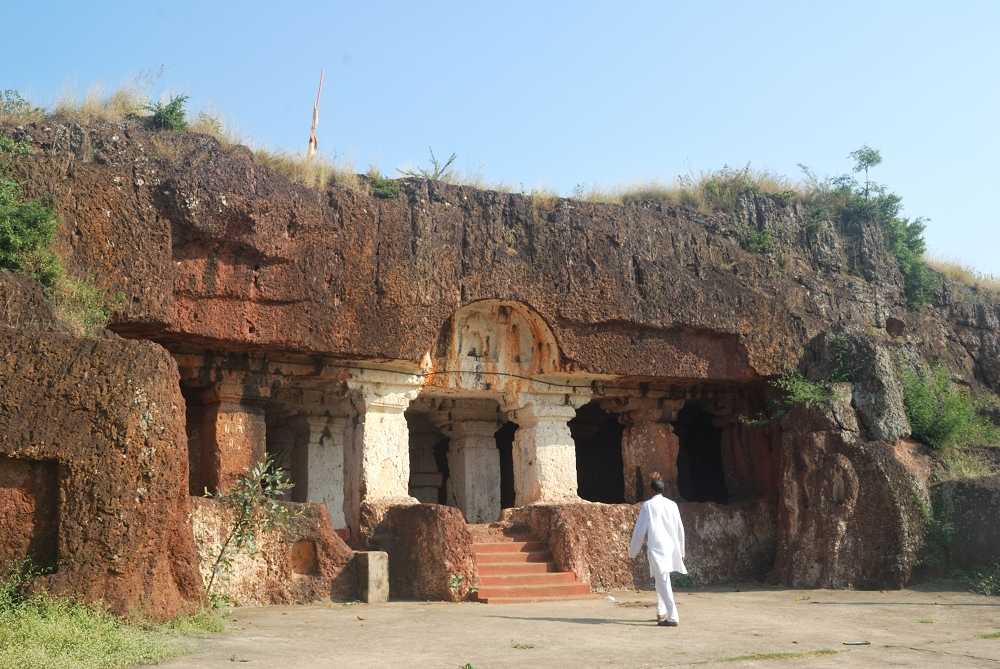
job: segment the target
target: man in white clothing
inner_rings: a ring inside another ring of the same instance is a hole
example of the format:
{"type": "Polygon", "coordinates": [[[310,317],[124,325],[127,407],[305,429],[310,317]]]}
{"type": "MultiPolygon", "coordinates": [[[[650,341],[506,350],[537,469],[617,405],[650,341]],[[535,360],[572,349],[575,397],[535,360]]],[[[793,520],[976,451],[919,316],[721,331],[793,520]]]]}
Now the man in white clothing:
{"type": "Polygon", "coordinates": [[[680,623],[670,581],[670,572],[688,573],[683,561],[685,553],[684,532],[677,504],[663,495],[664,487],[663,481],[656,477],[650,482],[655,495],[643,504],[630,542],[629,557],[635,560],[645,542],[647,546],[647,554],[651,575],[655,581],[657,596],[657,620],[659,626],[675,627],[680,623]]]}

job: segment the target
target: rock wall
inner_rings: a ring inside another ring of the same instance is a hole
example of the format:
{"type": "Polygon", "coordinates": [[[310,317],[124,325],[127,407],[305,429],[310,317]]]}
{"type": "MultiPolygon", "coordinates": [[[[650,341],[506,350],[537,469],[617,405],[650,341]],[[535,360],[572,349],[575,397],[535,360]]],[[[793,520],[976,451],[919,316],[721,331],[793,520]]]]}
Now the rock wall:
{"type": "MultiPolygon", "coordinates": [[[[629,543],[640,505],[586,503],[558,505],[534,505],[512,510],[505,515],[505,523],[530,527],[535,534],[549,543],[555,561],[560,570],[572,571],[581,582],[589,583],[595,591],[654,587],[644,553],[634,560],[628,558],[629,543]]],[[[681,503],[680,508],[686,536],[686,564],[695,583],[702,585],[751,581],[765,577],[773,564],[775,545],[775,523],[773,508],[765,502],[747,502],[730,505],[703,503],[681,503]]]]}
{"type": "MultiPolygon", "coordinates": [[[[232,569],[219,571],[213,591],[240,605],[288,604],[353,599],[358,595],[351,561],[353,552],[333,531],[327,510],[323,505],[286,503],[298,513],[287,526],[262,533],[257,542],[257,551],[233,552],[232,569]]],[[[217,500],[192,496],[191,520],[196,543],[199,548],[201,577],[207,585],[219,549],[232,525],[232,512],[217,500]]]]}
{"type": "Polygon", "coordinates": [[[53,194],[63,221],[58,245],[72,267],[127,295],[127,305],[113,326],[119,333],[178,344],[185,341],[220,347],[330,353],[419,363],[459,307],[486,298],[514,299],[531,305],[555,331],[567,368],[622,375],[742,380],[779,373],[797,362],[805,344],[834,324],[895,333],[914,338],[921,350],[952,365],[970,380],[1000,390],[1000,308],[995,299],[954,284],[942,284],[933,309],[910,313],[901,294],[902,281],[877,225],[805,224],[801,207],[754,195],[743,199],[735,217],[652,203],[604,205],[567,200],[545,203],[526,197],[416,180],[401,182],[400,196],[382,199],[334,187],[323,193],[299,187],[261,165],[243,147],[225,148],[209,137],[185,133],[153,133],[126,125],[83,127],[49,120],[3,131],[31,142],[37,151],[16,165],[31,194],[53,194]],[[740,226],[768,231],[779,252],[767,256],[743,251],[737,242],[740,226]]]}
{"type": "Polygon", "coordinates": [[[949,565],[966,569],[991,567],[1000,561],[1000,476],[995,475],[973,479],[940,482],[932,488],[933,507],[952,528],[952,539],[947,551],[949,565]]]}
{"type": "MultiPolygon", "coordinates": [[[[103,601],[115,612],[138,612],[158,619],[198,607],[203,597],[194,544],[188,522],[187,463],[184,410],[175,362],[156,344],[111,338],[84,339],[56,332],[36,289],[27,287],[0,317],[0,560],[3,564],[29,557],[54,571],[45,580],[45,587],[53,593],[103,601]]],[[[0,273],[0,287],[18,284],[0,273]]]]}
{"type": "Polygon", "coordinates": [[[467,597],[475,582],[476,570],[472,547],[472,539],[461,510],[432,503],[389,507],[373,536],[372,549],[385,551],[389,554],[390,594],[391,598],[409,598],[423,600],[461,601],[467,597]]]}
{"type": "Polygon", "coordinates": [[[919,446],[908,442],[890,443],[865,440],[850,404],[851,385],[840,386],[832,408],[824,412],[798,407],[783,418],[783,457],[781,491],[778,508],[778,544],[773,578],[779,583],[797,587],[902,587],[910,580],[922,547],[925,523],[923,514],[930,472],[929,462],[919,446]]]}

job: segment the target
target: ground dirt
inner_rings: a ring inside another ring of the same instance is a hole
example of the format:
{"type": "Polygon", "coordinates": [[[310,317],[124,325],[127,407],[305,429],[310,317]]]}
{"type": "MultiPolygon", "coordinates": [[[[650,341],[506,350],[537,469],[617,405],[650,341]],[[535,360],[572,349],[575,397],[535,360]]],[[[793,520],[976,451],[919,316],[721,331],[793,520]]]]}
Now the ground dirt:
{"type": "Polygon", "coordinates": [[[444,669],[514,667],[613,667],[644,668],[674,666],[765,667],[1000,667],[1000,638],[983,638],[1000,631],[1000,603],[995,599],[959,592],[930,589],[893,591],[754,590],[738,592],[717,590],[678,593],[681,627],[661,629],[653,624],[655,595],[648,592],[615,592],[615,603],[602,594],[587,600],[511,605],[496,605],[400,602],[377,605],[343,604],[237,609],[228,634],[205,640],[195,654],[163,665],[170,669],[196,669],[220,667],[374,668],[391,666],[444,669]],[[789,654],[783,657],[767,659],[770,654],[789,654]],[[865,641],[871,645],[845,645],[865,641]]]}

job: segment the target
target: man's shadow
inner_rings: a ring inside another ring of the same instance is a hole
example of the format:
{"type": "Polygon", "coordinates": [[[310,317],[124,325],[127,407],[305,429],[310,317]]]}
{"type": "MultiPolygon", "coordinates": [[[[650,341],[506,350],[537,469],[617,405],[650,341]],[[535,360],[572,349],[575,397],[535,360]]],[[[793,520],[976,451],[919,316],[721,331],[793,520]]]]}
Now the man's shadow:
{"type": "Polygon", "coordinates": [[[656,626],[656,621],[650,620],[647,622],[640,620],[619,620],[603,618],[575,618],[541,617],[501,616],[495,615],[488,617],[509,620],[517,620],[567,623],[591,625],[599,625],[610,624],[628,626],[637,626],[641,627],[652,626],[656,626]]]}

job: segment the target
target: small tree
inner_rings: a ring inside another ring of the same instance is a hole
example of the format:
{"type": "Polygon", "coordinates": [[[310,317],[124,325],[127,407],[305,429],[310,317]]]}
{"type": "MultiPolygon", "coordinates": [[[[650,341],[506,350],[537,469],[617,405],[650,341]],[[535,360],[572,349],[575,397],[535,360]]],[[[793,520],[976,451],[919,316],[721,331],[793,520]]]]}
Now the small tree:
{"type": "Polygon", "coordinates": [[[882,158],[880,152],[876,149],[865,145],[860,148],[850,153],[849,156],[855,161],[855,165],[853,169],[854,173],[865,172],[865,197],[868,197],[870,186],[869,170],[882,162],[882,158]]]}
{"type": "Polygon", "coordinates": [[[296,515],[288,506],[281,503],[278,498],[292,488],[293,484],[284,469],[276,466],[271,457],[267,456],[236,481],[226,493],[211,494],[206,491],[206,496],[215,498],[234,513],[232,522],[215,558],[206,590],[210,596],[218,573],[222,570],[231,571],[233,557],[240,552],[256,553],[259,533],[284,526],[296,515]]]}

